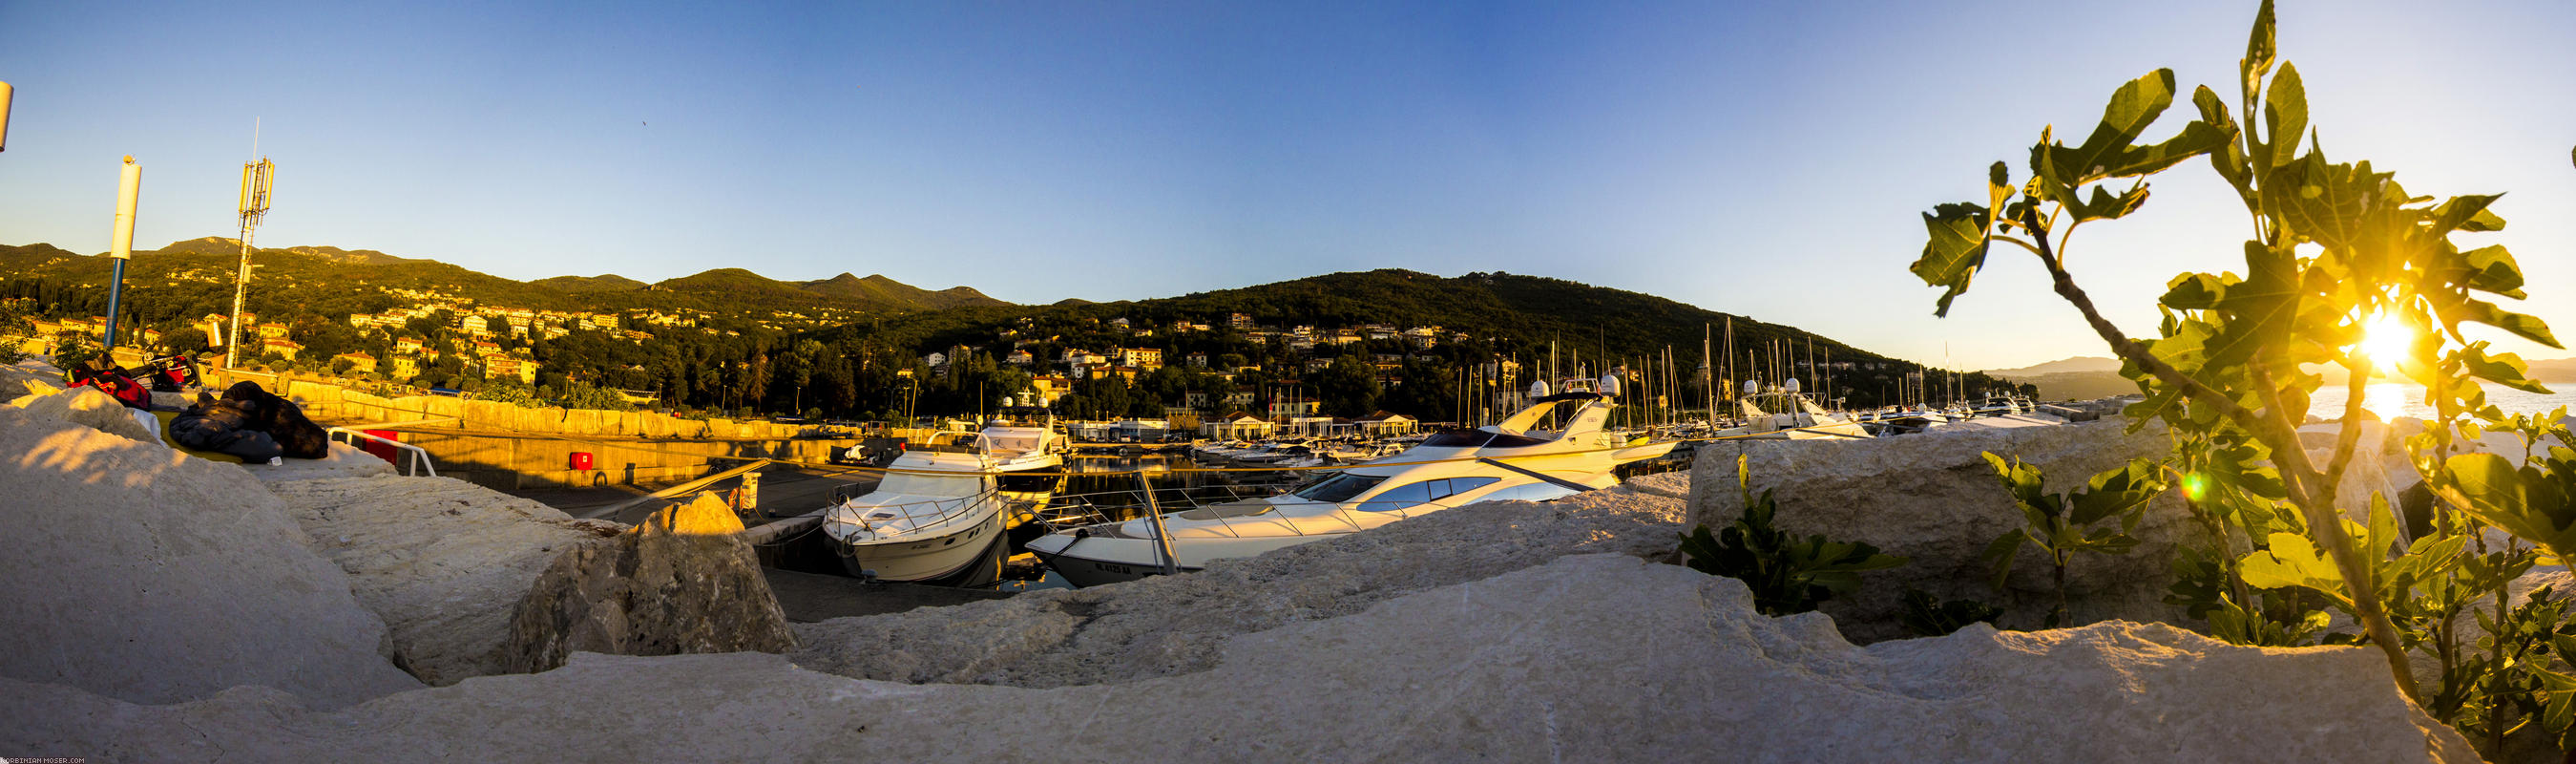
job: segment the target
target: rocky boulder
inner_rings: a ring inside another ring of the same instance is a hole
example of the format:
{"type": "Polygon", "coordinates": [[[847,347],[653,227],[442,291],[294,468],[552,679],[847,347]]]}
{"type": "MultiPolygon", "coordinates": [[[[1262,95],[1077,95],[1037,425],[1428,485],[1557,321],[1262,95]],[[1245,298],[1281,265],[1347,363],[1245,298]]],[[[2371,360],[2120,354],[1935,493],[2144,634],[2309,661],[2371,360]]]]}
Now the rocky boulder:
{"type": "Polygon", "coordinates": [[[1396,597],[1539,566],[1564,555],[1605,552],[1658,559],[1676,547],[1683,476],[1667,474],[1550,503],[1496,502],[1446,510],[1346,536],[1294,546],[1249,559],[1218,561],[1203,571],[1084,589],[1027,592],[1004,600],[797,624],[799,666],[850,676],[911,682],[967,682],[1042,687],[1129,681],[1205,670],[1216,664],[1224,645],[1237,636],[1296,623],[1350,615],[1396,597]]]}
{"type": "Polygon", "coordinates": [[[158,443],[160,439],[134,416],[136,412],[100,390],[85,386],[41,394],[31,394],[19,397],[6,405],[39,417],[70,422],[133,440],[158,443]]]}
{"type": "Polygon", "coordinates": [[[749,544],[731,535],[676,534],[650,523],[612,538],[579,543],[553,559],[515,607],[499,663],[510,672],[535,672],[556,668],[573,652],[651,655],[744,651],[787,652],[797,643],[749,544]]]}
{"type": "MultiPolygon", "coordinates": [[[[1911,636],[1897,624],[1905,588],[1923,589],[1942,599],[1973,599],[2008,608],[2004,624],[2036,626],[2054,599],[2045,555],[2025,545],[2003,595],[1993,590],[1991,568],[1978,557],[1991,541],[2026,522],[1981,454],[1990,451],[2042,467],[2051,493],[2073,490],[2093,474],[2138,458],[2158,458],[2170,447],[2160,426],[2125,434],[2126,419],[2116,418],[2057,426],[1959,431],[1859,440],[1744,440],[1708,443],[1694,462],[1688,527],[1706,524],[1716,529],[1741,517],[1742,503],[1737,487],[1737,457],[1747,455],[1755,493],[1771,489],[1778,503],[1777,526],[1795,535],[1821,534],[1832,540],[1865,542],[1910,560],[1902,567],[1867,574],[1858,593],[1823,604],[1855,639],[1873,641],[1911,636]]],[[[2154,502],[2133,535],[2142,542],[2125,556],[2079,555],[2070,566],[2070,608],[2075,624],[2114,618],[2172,622],[2184,615],[2163,602],[2174,548],[2201,531],[2172,492],[2154,502]]]]}
{"type": "Polygon", "coordinates": [[[535,675],[482,678],[319,714],[250,688],[179,706],[136,706],[64,688],[0,681],[0,747],[37,754],[140,760],[358,760],[378,762],[579,758],[797,761],[858,756],[899,761],[1410,761],[1414,760],[2119,761],[2474,762],[2458,735],[2430,722],[2394,689],[2376,656],[2363,648],[2260,649],[2232,646],[2165,626],[2114,622],[2046,633],[1999,633],[1980,625],[1943,638],[1851,646],[1820,613],[1777,619],[1756,615],[1741,583],[1620,555],[1579,555],[1481,580],[1385,599],[1362,611],[1231,637],[1201,671],[1140,681],[1040,689],[960,685],[906,686],[805,672],[772,655],[744,654],[643,658],[578,655],[562,669],[535,675]]]}
{"type": "MultiPolygon", "coordinates": [[[[509,642],[512,616],[534,582],[562,553],[620,532],[620,525],[574,519],[551,507],[450,478],[375,476],[280,481],[269,486],[306,534],[312,546],[350,575],[359,601],[387,622],[398,662],[420,680],[438,685],[505,671],[501,649],[509,642]]],[[[383,463],[363,453],[357,457],[383,463]]]]}
{"type": "Polygon", "coordinates": [[[285,506],[239,467],[186,456],[157,442],[141,442],[22,410],[0,407],[0,522],[13,531],[0,550],[0,677],[76,687],[105,696],[140,703],[170,703],[205,697],[237,685],[261,685],[285,691],[309,704],[334,707],[420,686],[386,659],[386,626],[353,597],[349,575],[311,550],[285,506]]]}

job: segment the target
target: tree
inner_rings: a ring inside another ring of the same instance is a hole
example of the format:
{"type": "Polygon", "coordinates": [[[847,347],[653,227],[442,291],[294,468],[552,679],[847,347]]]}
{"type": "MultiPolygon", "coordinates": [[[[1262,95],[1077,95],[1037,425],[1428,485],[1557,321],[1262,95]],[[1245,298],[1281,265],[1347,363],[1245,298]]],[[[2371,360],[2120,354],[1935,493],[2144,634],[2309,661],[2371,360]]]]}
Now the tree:
{"type": "Polygon", "coordinates": [[[1381,390],[1375,376],[1374,367],[1355,354],[1338,357],[1323,371],[1316,375],[1312,381],[1317,392],[1317,400],[1324,413],[1333,416],[1353,417],[1366,415],[1372,411],[1381,390]]]}
{"type": "Polygon", "coordinates": [[[2199,118],[2160,143],[2137,142],[2175,99],[2173,73],[2162,68],[2121,86],[2083,144],[2066,146],[2044,128],[2020,183],[2002,161],[1989,167],[1982,202],[1943,204],[1922,216],[1930,236],[1912,272],[1943,291],[1935,315],[1943,315],[1998,246],[2018,248],[2036,257],[2054,288],[2122,360],[2145,399],[2127,409],[2135,428],[2160,418],[2176,436],[2167,462],[2195,516],[2213,531],[2205,549],[2183,557],[2177,596],[2208,616],[2221,637],[2265,641],[2322,628],[2326,619],[2297,603],[2321,601],[2352,616],[2364,633],[2325,635],[2377,646],[2398,686],[2434,716],[2475,735],[2495,757],[2517,717],[2535,718],[2564,745],[2576,731],[2576,681],[2533,659],[2572,628],[2551,608],[2510,608],[2504,585],[2534,561],[2535,548],[2576,552],[2561,530],[2576,524],[2576,453],[2560,447],[2517,466],[2494,454],[2454,455],[2454,448],[2492,428],[2515,430],[2531,445],[2568,437],[2565,429],[2507,415],[2485,401],[2482,384],[2544,392],[2517,357],[2465,336],[2462,324],[2482,324],[2552,348],[2561,346],[2544,323],[2489,301],[2523,298],[2524,275],[2501,244],[2464,250],[2452,236],[2500,231],[2505,221],[2489,209],[2499,196],[2416,197],[2371,164],[2330,162],[2309,119],[2304,86],[2296,67],[2276,60],[2273,5],[2265,0],[2240,65],[2241,100],[2236,114],[2207,86],[2191,94],[2199,118]],[[2181,273],[2158,302],[2164,318],[2152,339],[2134,338],[2109,321],[2070,274],[2068,242],[2082,224],[2122,218],[2148,201],[2146,177],[2199,157],[2242,203],[2252,225],[2242,274],[2181,273]],[[2347,496],[2338,491],[2362,437],[2364,389],[2374,375],[2422,384],[2437,415],[2405,443],[2439,506],[2421,534],[2407,544],[2385,495],[2347,496]],[[2336,367],[2347,377],[2347,402],[2324,458],[2314,457],[2298,429],[2323,381],[2315,366],[2336,367]],[[2463,645],[2452,621],[2479,601],[2498,637],[2463,645]],[[2435,691],[2420,687],[2410,666],[2417,651],[2441,666],[2435,691]],[[2490,546],[2497,529],[2516,539],[2490,546]]]}
{"type": "Polygon", "coordinates": [[[205,351],[209,346],[209,341],[202,329],[191,326],[168,331],[162,335],[160,343],[163,347],[173,352],[184,353],[195,353],[205,351]]]}

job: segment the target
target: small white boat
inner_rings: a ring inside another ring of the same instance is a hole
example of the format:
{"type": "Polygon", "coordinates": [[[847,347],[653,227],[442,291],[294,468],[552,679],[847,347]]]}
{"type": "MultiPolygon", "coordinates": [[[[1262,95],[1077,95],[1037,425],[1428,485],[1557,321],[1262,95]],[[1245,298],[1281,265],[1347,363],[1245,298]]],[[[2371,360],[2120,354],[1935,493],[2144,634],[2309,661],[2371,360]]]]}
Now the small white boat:
{"type": "Polygon", "coordinates": [[[1000,576],[1008,499],[998,489],[992,475],[996,462],[978,433],[940,433],[929,443],[908,449],[891,464],[874,491],[841,502],[826,511],[821,526],[849,571],[862,577],[948,586],[977,587],[994,585],[1000,576]]]}
{"type": "Polygon", "coordinates": [[[1754,382],[1747,380],[1743,397],[1737,401],[1741,425],[1712,433],[1712,437],[1723,439],[1747,438],[1762,439],[1865,439],[1873,436],[1862,424],[1849,418],[1826,411],[1801,393],[1799,381],[1793,378],[1784,385],[1764,391],[1754,382]],[[1784,409],[1786,413],[1769,413],[1756,404],[1756,400],[1768,401],[1784,409]]]}
{"type": "Polygon", "coordinates": [[[1617,484],[1612,471],[1620,464],[1667,455],[1678,442],[1634,443],[1602,429],[1614,405],[1609,397],[1585,391],[1542,397],[1500,423],[1479,429],[1443,431],[1398,454],[1335,472],[1279,496],[1198,507],[1161,516],[1095,524],[1053,532],[1029,542],[1026,547],[1071,584],[1087,586],[1134,579],[1161,572],[1198,570],[1212,560],[1255,556],[1276,549],[1353,533],[1436,511],[1479,502],[1509,500],[1545,501],[1617,484]],[[1537,428],[1560,403],[1574,406],[1561,433],[1537,428]]]}

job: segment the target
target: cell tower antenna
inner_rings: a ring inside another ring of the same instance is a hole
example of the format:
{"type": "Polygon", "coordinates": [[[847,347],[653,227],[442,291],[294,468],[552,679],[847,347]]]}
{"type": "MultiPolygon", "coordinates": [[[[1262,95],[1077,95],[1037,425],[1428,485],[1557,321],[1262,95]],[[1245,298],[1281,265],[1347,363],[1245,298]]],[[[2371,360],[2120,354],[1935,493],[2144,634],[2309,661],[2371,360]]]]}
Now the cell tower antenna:
{"type": "Polygon", "coordinates": [[[241,327],[247,284],[252,275],[251,262],[253,235],[269,209],[274,177],[274,164],[258,153],[260,121],[255,117],[252,159],[244,164],[237,211],[239,216],[241,253],[236,278],[236,292],[230,319],[227,324],[227,339],[225,345],[224,368],[235,369],[240,357],[236,351],[242,334],[241,327]]]}

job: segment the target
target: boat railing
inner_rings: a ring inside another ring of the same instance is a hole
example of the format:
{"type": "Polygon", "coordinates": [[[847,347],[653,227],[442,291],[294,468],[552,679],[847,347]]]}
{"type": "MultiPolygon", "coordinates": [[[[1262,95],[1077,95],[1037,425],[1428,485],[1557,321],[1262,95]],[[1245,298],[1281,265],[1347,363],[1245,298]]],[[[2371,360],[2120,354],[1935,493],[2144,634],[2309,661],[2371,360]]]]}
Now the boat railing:
{"type": "MultiPolygon", "coordinates": [[[[1282,510],[1322,507],[1332,508],[1326,513],[1295,513],[1299,517],[1331,516],[1354,531],[1367,529],[1354,510],[1336,503],[1304,500],[1280,501],[1276,498],[1285,495],[1277,486],[1212,485],[1195,487],[1155,486],[1150,503],[1138,489],[1059,495],[1035,515],[1049,533],[1087,526],[1140,518],[1147,512],[1158,509],[1166,516],[1261,499],[1272,499],[1271,506],[1254,513],[1235,515],[1213,510],[1210,517],[1231,533],[1237,533],[1236,525],[1260,522],[1264,528],[1284,528],[1292,534],[1302,536],[1324,532],[1293,522],[1271,524],[1282,510]]],[[[1409,508],[1376,512],[1401,519],[1409,516],[1409,508]]]]}
{"type": "MultiPolygon", "coordinates": [[[[974,495],[889,504],[872,505],[857,509],[860,527],[872,530],[879,524],[899,519],[907,521],[907,526],[900,532],[909,533],[937,526],[971,514],[986,500],[998,500],[997,491],[988,490],[974,495]],[[896,516],[880,518],[874,515],[890,512],[896,516]]],[[[836,492],[835,507],[846,503],[848,499],[838,497],[836,492]]]]}

